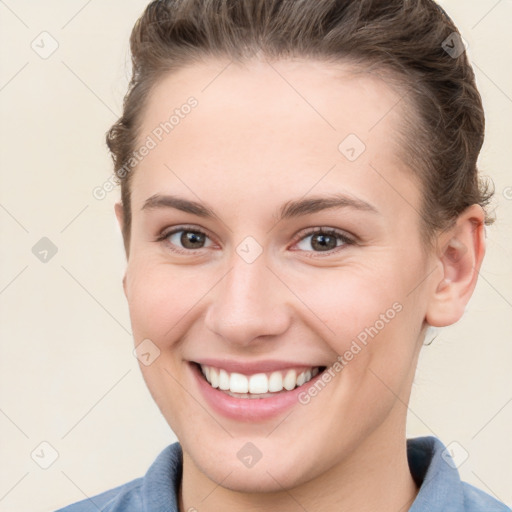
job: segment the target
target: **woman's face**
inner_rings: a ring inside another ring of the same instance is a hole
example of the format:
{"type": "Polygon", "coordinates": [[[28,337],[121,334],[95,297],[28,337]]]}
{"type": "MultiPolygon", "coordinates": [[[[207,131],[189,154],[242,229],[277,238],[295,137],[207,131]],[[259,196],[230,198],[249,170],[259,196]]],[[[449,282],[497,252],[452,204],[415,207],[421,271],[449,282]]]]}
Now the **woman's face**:
{"type": "Polygon", "coordinates": [[[154,399],[185,449],[185,470],[200,473],[228,488],[247,491],[270,491],[301,484],[387,444],[404,437],[406,410],[429,296],[439,275],[421,244],[420,190],[399,157],[400,96],[378,78],[341,64],[336,67],[313,61],[252,62],[245,67],[214,60],[188,67],[161,80],[148,99],[139,140],[147,149],[132,178],[132,226],[125,286],[135,340],[144,376],[154,399]],[[200,366],[213,382],[207,383],[200,366]]]}

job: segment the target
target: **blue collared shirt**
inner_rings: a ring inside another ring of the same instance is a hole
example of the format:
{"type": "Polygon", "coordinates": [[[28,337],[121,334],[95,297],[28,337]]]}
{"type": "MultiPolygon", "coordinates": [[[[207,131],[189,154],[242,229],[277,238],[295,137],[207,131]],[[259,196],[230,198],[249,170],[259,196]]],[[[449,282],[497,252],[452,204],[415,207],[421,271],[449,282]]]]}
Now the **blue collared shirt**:
{"type": "MultiPolygon", "coordinates": [[[[436,437],[422,437],[407,440],[408,460],[411,473],[420,490],[409,512],[511,512],[511,509],[480,490],[460,480],[460,476],[443,444],[436,437]]],[[[178,512],[178,493],[182,472],[182,451],[179,443],[174,443],[163,450],[148,470],[145,476],[91,498],[79,502],[59,510],[61,512],[178,512]]]]}

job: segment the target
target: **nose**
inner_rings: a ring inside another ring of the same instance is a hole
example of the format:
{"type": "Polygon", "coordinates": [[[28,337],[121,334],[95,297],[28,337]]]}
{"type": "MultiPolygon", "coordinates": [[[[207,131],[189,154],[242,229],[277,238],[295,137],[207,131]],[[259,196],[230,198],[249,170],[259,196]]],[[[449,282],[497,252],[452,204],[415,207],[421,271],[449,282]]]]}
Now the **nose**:
{"type": "Polygon", "coordinates": [[[225,342],[240,346],[246,346],[254,343],[256,339],[263,337],[277,336],[284,333],[289,327],[291,320],[290,296],[286,294],[286,289],[273,272],[267,266],[266,259],[262,256],[252,263],[248,263],[234,253],[231,263],[230,270],[218,284],[211,298],[205,319],[206,327],[217,335],[222,337],[225,342]]]}

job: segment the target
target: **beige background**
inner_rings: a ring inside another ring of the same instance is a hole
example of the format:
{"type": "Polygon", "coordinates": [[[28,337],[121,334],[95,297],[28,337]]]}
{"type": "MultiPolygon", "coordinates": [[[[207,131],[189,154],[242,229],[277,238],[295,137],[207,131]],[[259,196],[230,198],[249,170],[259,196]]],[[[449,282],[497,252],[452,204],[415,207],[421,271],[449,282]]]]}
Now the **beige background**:
{"type": "MultiPolygon", "coordinates": [[[[140,0],[80,0],[33,2],[26,0],[0,1],[0,141],[1,157],[0,222],[2,237],[0,274],[1,340],[0,363],[0,426],[1,432],[0,511],[49,511],[141,476],[162,448],[176,440],[145,389],[132,348],[129,318],[121,285],[124,263],[122,243],[112,210],[119,191],[115,190],[102,200],[95,199],[91,191],[110,177],[111,166],[103,135],[119,113],[129,74],[127,41],[131,27],[147,2],[140,0]],[[49,238],[59,251],[44,264],[33,254],[32,247],[43,237],[49,238]],[[46,470],[39,466],[52,462],[53,449],[59,456],[46,470]],[[55,53],[47,54],[58,43],[55,53]]],[[[459,469],[464,479],[512,505],[512,285],[512,225],[511,122],[512,113],[511,34],[512,4],[511,0],[447,1],[441,2],[464,34],[487,111],[487,139],[479,164],[495,182],[498,223],[488,231],[488,253],[475,294],[461,323],[441,331],[433,344],[424,349],[410,405],[409,436],[435,434],[452,448],[457,461],[469,454],[459,469]]]]}

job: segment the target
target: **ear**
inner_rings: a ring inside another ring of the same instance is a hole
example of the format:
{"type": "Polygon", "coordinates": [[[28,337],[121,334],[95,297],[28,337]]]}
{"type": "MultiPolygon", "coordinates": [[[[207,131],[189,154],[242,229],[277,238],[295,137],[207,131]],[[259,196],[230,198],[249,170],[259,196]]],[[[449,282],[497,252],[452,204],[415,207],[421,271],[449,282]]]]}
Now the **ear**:
{"type": "MultiPolygon", "coordinates": [[[[128,259],[128,249],[125,237],[124,222],[124,211],[123,206],[121,202],[115,202],[115,213],[121,232],[123,236],[123,241],[125,249],[125,253],[128,259]]],[[[126,295],[126,271],[122,279],[123,287],[126,295]]]]}
{"type": "Polygon", "coordinates": [[[116,202],[114,208],[115,206],[115,214],[119,225],[121,230],[121,232],[123,232],[124,220],[124,212],[123,207],[121,202],[116,202]]]}
{"type": "Polygon", "coordinates": [[[476,285],[478,275],[485,252],[484,212],[480,206],[475,204],[467,208],[457,219],[456,224],[440,234],[438,238],[438,254],[434,257],[442,273],[435,272],[432,276],[436,276],[432,293],[429,299],[425,321],[433,327],[441,327],[453,324],[461,318],[476,285]]]}

